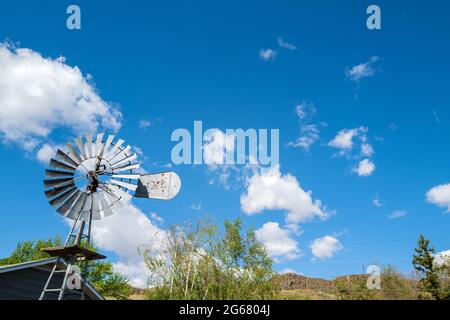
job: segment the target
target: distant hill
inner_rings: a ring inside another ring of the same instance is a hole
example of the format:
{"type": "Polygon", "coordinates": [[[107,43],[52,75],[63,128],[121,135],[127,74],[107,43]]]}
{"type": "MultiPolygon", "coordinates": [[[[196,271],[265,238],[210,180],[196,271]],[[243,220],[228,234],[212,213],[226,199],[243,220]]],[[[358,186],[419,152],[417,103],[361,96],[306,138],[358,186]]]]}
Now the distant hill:
{"type": "Polygon", "coordinates": [[[275,279],[279,284],[281,290],[313,290],[325,292],[334,292],[334,285],[337,280],[348,279],[352,280],[359,279],[367,279],[368,275],[364,274],[359,274],[344,276],[340,276],[332,280],[328,280],[317,278],[312,278],[297,274],[293,273],[287,273],[283,274],[279,274],[275,276],[275,279]]]}

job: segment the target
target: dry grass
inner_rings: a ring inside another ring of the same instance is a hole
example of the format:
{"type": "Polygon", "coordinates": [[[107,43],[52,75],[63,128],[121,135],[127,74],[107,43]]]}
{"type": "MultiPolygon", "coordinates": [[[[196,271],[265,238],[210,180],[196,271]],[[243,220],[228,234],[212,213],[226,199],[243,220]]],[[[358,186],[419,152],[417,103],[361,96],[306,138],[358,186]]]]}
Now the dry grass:
{"type": "Polygon", "coordinates": [[[302,289],[295,289],[293,290],[281,290],[277,298],[277,299],[282,300],[336,300],[336,296],[333,294],[323,292],[314,290],[302,289]]]}

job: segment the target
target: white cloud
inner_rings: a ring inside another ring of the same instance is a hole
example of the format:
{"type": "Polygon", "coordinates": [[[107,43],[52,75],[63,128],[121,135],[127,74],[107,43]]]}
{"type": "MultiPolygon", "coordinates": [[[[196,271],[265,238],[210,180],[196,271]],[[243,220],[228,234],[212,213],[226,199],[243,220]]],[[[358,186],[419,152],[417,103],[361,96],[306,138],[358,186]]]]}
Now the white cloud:
{"type": "Polygon", "coordinates": [[[299,223],[308,221],[317,218],[324,220],[330,216],[332,212],[327,212],[323,207],[321,201],[317,199],[313,200],[311,191],[306,192],[301,188],[297,179],[293,176],[289,174],[283,175],[281,174],[278,166],[262,172],[256,172],[249,178],[246,193],[241,195],[240,201],[243,212],[250,215],[262,212],[264,210],[283,210],[287,211],[286,220],[287,223],[299,223]]]}
{"type": "Polygon", "coordinates": [[[190,209],[197,211],[203,210],[202,209],[202,203],[200,202],[199,201],[196,205],[195,203],[190,206],[190,209]]]}
{"type": "Polygon", "coordinates": [[[361,145],[361,152],[363,156],[367,157],[371,157],[374,153],[374,151],[372,145],[368,144],[369,143],[365,143],[361,145]]]}
{"type": "Polygon", "coordinates": [[[204,137],[203,153],[204,163],[210,166],[225,164],[227,151],[234,152],[235,144],[235,135],[226,134],[222,131],[218,129],[211,129],[205,132],[204,137]]]}
{"type": "Polygon", "coordinates": [[[145,119],[141,119],[139,122],[139,128],[141,129],[145,129],[153,125],[153,122],[149,120],[145,119]]]}
{"type": "Polygon", "coordinates": [[[360,159],[364,156],[364,159],[360,160],[358,164],[351,169],[352,172],[356,173],[360,176],[370,176],[376,168],[374,162],[368,159],[374,155],[374,150],[372,146],[368,141],[367,133],[369,128],[361,126],[362,127],[351,129],[341,129],[332,140],[328,142],[328,146],[340,149],[334,156],[339,156],[337,157],[345,156],[349,159],[360,159]],[[360,147],[358,152],[353,152],[355,145],[360,147]]]}
{"type": "Polygon", "coordinates": [[[432,112],[434,121],[436,122],[434,123],[439,123],[440,121],[440,119],[438,114],[436,110],[433,110],[432,112]]]}
{"type": "MultiPolygon", "coordinates": [[[[313,117],[317,111],[314,103],[302,102],[296,106],[295,111],[298,118],[300,122],[300,136],[294,141],[288,143],[288,146],[301,148],[305,150],[305,151],[309,151],[311,146],[319,139],[320,130],[319,125],[310,123],[313,117]]],[[[326,123],[321,123],[321,126],[326,126],[326,123]]]]}
{"type": "Polygon", "coordinates": [[[347,151],[352,149],[354,145],[354,143],[353,139],[361,133],[364,133],[366,130],[366,128],[362,127],[354,129],[343,129],[338,132],[334,139],[329,142],[328,145],[335,148],[339,149],[343,151],[347,151]]]}
{"type": "Polygon", "coordinates": [[[103,220],[97,221],[93,224],[92,233],[93,241],[100,249],[113,252],[117,254],[118,260],[114,265],[115,269],[130,277],[132,285],[139,287],[144,287],[146,283],[149,273],[143,262],[143,258],[139,253],[139,248],[145,247],[149,247],[156,251],[162,249],[165,231],[157,226],[139,209],[129,202],[123,204],[123,207],[116,210],[115,214],[103,220]]]}
{"type": "Polygon", "coordinates": [[[290,268],[286,268],[277,273],[280,274],[284,274],[291,273],[299,275],[304,275],[303,273],[299,272],[298,272],[295,270],[290,268]]]}
{"type": "Polygon", "coordinates": [[[47,144],[45,144],[41,146],[41,148],[37,151],[36,155],[36,159],[40,162],[45,165],[48,165],[51,158],[55,155],[57,151],[60,146],[58,146],[47,144]]]}
{"type": "Polygon", "coordinates": [[[209,172],[213,175],[209,183],[214,184],[216,183],[229,190],[232,186],[234,178],[240,180],[241,171],[237,166],[230,164],[226,164],[226,159],[228,151],[234,158],[236,138],[235,134],[227,134],[220,130],[221,129],[210,129],[204,133],[203,156],[204,162],[207,166],[209,172]]]}
{"type": "Polygon", "coordinates": [[[300,128],[300,135],[295,141],[291,142],[288,143],[288,146],[296,147],[304,149],[305,151],[309,151],[311,147],[319,138],[320,130],[318,126],[314,124],[310,124],[308,125],[302,125],[300,128]]]}
{"type": "Polygon", "coordinates": [[[260,58],[265,61],[274,60],[276,57],[277,53],[275,50],[271,49],[261,49],[259,53],[260,58]]]}
{"type": "Polygon", "coordinates": [[[375,207],[379,207],[383,206],[383,203],[379,197],[377,193],[372,201],[372,203],[375,207]]]}
{"type": "Polygon", "coordinates": [[[299,104],[295,107],[296,114],[300,120],[303,120],[312,118],[317,112],[317,110],[314,104],[314,103],[303,102],[299,104]]]}
{"type": "Polygon", "coordinates": [[[360,161],[357,167],[353,168],[353,170],[352,171],[356,173],[360,176],[365,177],[372,175],[375,170],[375,164],[370,160],[368,159],[364,159],[360,161]]]}
{"type": "Polygon", "coordinates": [[[427,202],[434,204],[440,207],[448,209],[447,210],[447,212],[450,212],[450,183],[446,184],[444,184],[436,186],[432,188],[427,192],[426,197],[427,202]]]}
{"type": "Polygon", "coordinates": [[[315,258],[322,260],[328,259],[332,257],[339,251],[344,248],[340,242],[337,238],[333,236],[328,235],[321,238],[315,239],[310,246],[311,251],[315,258]]]}
{"type": "Polygon", "coordinates": [[[375,56],[370,58],[368,62],[357,65],[350,68],[347,67],[345,72],[347,77],[351,80],[357,82],[364,78],[372,76],[375,74],[375,69],[373,68],[373,64],[379,60],[379,58],[375,56]]]}
{"type": "Polygon", "coordinates": [[[279,46],[279,47],[291,50],[297,50],[297,47],[295,45],[285,41],[280,37],[277,38],[277,42],[279,46]]]}
{"type": "Polygon", "coordinates": [[[388,216],[388,219],[396,219],[404,217],[407,215],[407,211],[405,210],[396,210],[392,211],[388,216]]]}
{"type": "Polygon", "coordinates": [[[444,264],[450,264],[450,250],[445,250],[447,251],[443,251],[436,253],[436,255],[434,257],[434,262],[436,265],[441,266],[444,264]]]}
{"type": "Polygon", "coordinates": [[[164,223],[164,219],[161,217],[157,215],[158,214],[154,212],[150,212],[150,216],[153,221],[159,224],[160,224],[164,223]]]}
{"type": "Polygon", "coordinates": [[[22,48],[17,49],[5,44],[0,44],[0,135],[4,143],[13,142],[27,150],[31,150],[44,139],[48,137],[54,129],[63,127],[70,128],[73,132],[94,131],[100,126],[117,131],[121,125],[121,115],[117,108],[106,102],[100,97],[93,84],[89,82],[90,76],[84,76],[78,68],[67,65],[63,57],[55,59],[45,58],[38,53],[30,49],[22,48]]]}
{"type": "Polygon", "coordinates": [[[289,230],[281,228],[278,223],[274,222],[267,222],[259,229],[255,231],[256,238],[264,244],[270,257],[274,258],[276,260],[280,259],[291,260],[298,258],[300,256],[300,252],[297,241],[290,237],[290,233],[289,230]]]}

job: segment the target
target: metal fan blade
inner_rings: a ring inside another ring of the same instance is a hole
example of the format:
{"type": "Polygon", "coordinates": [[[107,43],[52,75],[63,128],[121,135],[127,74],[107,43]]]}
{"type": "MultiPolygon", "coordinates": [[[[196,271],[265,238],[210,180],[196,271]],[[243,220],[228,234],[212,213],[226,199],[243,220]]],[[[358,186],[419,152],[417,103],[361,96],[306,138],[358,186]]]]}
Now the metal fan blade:
{"type": "Polygon", "coordinates": [[[112,179],[109,181],[113,184],[120,186],[129,190],[135,191],[137,187],[137,185],[132,184],[116,180],[112,179]]]}
{"type": "Polygon", "coordinates": [[[76,187],[74,187],[70,189],[61,194],[49,202],[53,207],[57,207],[70,197],[72,194],[76,189],[76,187]]]}
{"type": "Polygon", "coordinates": [[[105,191],[105,193],[104,193],[106,197],[111,203],[110,207],[112,207],[116,205],[116,204],[120,204],[120,197],[116,195],[105,191]]]}
{"type": "Polygon", "coordinates": [[[76,142],[78,148],[80,152],[80,157],[81,155],[82,160],[86,160],[87,158],[85,151],[84,145],[81,137],[77,137],[76,142]]]}
{"type": "Polygon", "coordinates": [[[138,174],[114,174],[110,177],[114,178],[123,179],[132,179],[136,180],[139,179],[140,175],[138,174]]]}
{"type": "Polygon", "coordinates": [[[77,160],[78,164],[79,164],[83,161],[80,156],[72,145],[73,144],[68,143],[67,142],[66,147],[69,151],[67,154],[76,160],[77,160]]]}
{"type": "Polygon", "coordinates": [[[105,199],[104,192],[103,192],[99,194],[99,198],[103,213],[104,217],[105,217],[113,215],[113,210],[112,212],[111,207],[113,204],[112,202],[110,206],[105,199]]]}
{"type": "Polygon", "coordinates": [[[86,194],[86,199],[80,213],[81,219],[85,221],[88,221],[90,217],[90,215],[92,208],[92,194],[88,194],[87,196],[86,194]]]}
{"type": "Polygon", "coordinates": [[[100,220],[101,218],[100,203],[98,197],[98,193],[96,192],[92,194],[92,219],[95,220],[100,220]]]}
{"type": "Polygon", "coordinates": [[[86,197],[85,193],[82,192],[78,199],[77,199],[75,203],[71,209],[66,215],[66,217],[71,219],[76,220],[77,219],[84,204],[86,197]]]}
{"type": "Polygon", "coordinates": [[[52,187],[55,188],[60,187],[73,183],[73,178],[62,178],[60,179],[50,179],[44,180],[44,187],[45,189],[52,188],[52,187]]]}
{"type": "Polygon", "coordinates": [[[76,184],[72,183],[64,186],[51,189],[44,192],[48,200],[49,199],[50,199],[76,186],[74,185],[76,184]]]}
{"type": "Polygon", "coordinates": [[[76,167],[74,167],[59,161],[55,159],[51,159],[49,165],[51,168],[60,169],[68,171],[73,172],[76,170],[76,167]]]}
{"type": "Polygon", "coordinates": [[[62,150],[58,149],[56,154],[56,158],[65,162],[75,167],[76,167],[81,163],[77,161],[76,161],[70,157],[65,153],[62,150]]]}
{"type": "Polygon", "coordinates": [[[95,148],[94,156],[97,157],[101,157],[103,150],[103,146],[102,142],[104,134],[105,133],[102,133],[98,134],[96,139],[95,148]]]}
{"type": "Polygon", "coordinates": [[[113,197],[111,198],[110,198],[114,204],[119,203],[122,201],[129,201],[132,197],[130,194],[120,189],[120,187],[111,183],[103,186],[110,192],[106,192],[107,195],[113,197]]]}
{"type": "Polygon", "coordinates": [[[129,193],[120,189],[120,187],[112,184],[109,184],[110,187],[117,196],[119,196],[121,201],[128,201],[133,197],[129,193]]]}
{"type": "Polygon", "coordinates": [[[89,158],[91,158],[93,153],[92,152],[92,134],[86,134],[86,147],[87,151],[86,153],[89,158]]]}
{"type": "Polygon", "coordinates": [[[113,174],[124,171],[128,170],[137,169],[141,166],[138,164],[130,164],[132,165],[128,165],[121,167],[114,168],[112,171],[113,171],[113,174]]]}
{"type": "Polygon", "coordinates": [[[113,159],[116,159],[116,162],[122,160],[122,159],[127,157],[127,153],[131,150],[131,146],[129,144],[127,147],[121,150],[117,153],[107,159],[108,162],[112,162],[113,159]]]}
{"type": "Polygon", "coordinates": [[[57,212],[64,215],[69,211],[74,202],[78,199],[81,194],[82,193],[78,190],[76,190],[76,192],[72,194],[72,195],[61,207],[57,209],[57,212]]]}
{"type": "Polygon", "coordinates": [[[107,154],[104,154],[104,158],[106,158],[106,159],[112,156],[116,151],[117,150],[122,150],[120,149],[121,145],[125,142],[123,139],[119,139],[116,143],[112,145],[112,147],[108,152],[107,154]]]}
{"type": "Polygon", "coordinates": [[[45,176],[49,178],[67,177],[73,177],[74,173],[72,172],[59,171],[59,170],[46,169],[45,172],[45,176]]]}
{"type": "Polygon", "coordinates": [[[108,150],[115,136],[113,135],[109,135],[103,147],[102,151],[100,155],[100,156],[104,157],[103,156],[108,153],[108,150]]]}
{"type": "Polygon", "coordinates": [[[133,154],[129,156],[112,164],[111,165],[112,168],[115,168],[120,166],[126,163],[136,159],[137,158],[137,154],[133,154]]]}

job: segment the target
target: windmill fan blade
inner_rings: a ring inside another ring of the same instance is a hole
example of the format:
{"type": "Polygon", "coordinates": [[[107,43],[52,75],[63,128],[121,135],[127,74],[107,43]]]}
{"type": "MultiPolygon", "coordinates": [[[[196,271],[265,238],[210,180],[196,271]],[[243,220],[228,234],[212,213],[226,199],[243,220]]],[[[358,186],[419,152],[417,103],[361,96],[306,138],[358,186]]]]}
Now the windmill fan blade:
{"type": "Polygon", "coordinates": [[[59,170],[46,169],[45,172],[45,176],[49,178],[67,177],[73,177],[74,173],[72,172],[59,171],[59,170]]]}
{"type": "Polygon", "coordinates": [[[56,158],[73,166],[76,167],[81,163],[77,161],[76,161],[68,156],[68,155],[59,149],[58,149],[56,154],[56,158]]]}
{"type": "Polygon", "coordinates": [[[81,194],[82,193],[78,190],[76,190],[76,191],[61,207],[57,209],[57,212],[64,215],[70,210],[70,208],[74,202],[78,199],[81,194]]]}
{"type": "Polygon", "coordinates": [[[110,177],[114,178],[123,179],[130,179],[135,180],[139,179],[140,175],[138,174],[114,174],[110,177]]]}
{"type": "Polygon", "coordinates": [[[122,204],[120,202],[120,197],[114,194],[108,193],[110,192],[105,192],[105,198],[108,199],[111,204],[110,205],[111,209],[112,208],[122,207],[122,204]]]}
{"type": "Polygon", "coordinates": [[[103,213],[104,217],[105,217],[113,215],[113,211],[111,210],[111,206],[114,204],[112,203],[109,205],[106,200],[104,194],[104,192],[103,192],[99,194],[99,198],[103,213]]]}
{"type": "Polygon", "coordinates": [[[87,196],[86,194],[86,199],[80,213],[80,218],[85,221],[87,221],[89,220],[92,207],[92,198],[93,200],[92,194],[88,194],[87,196]]]}
{"type": "Polygon", "coordinates": [[[137,158],[137,154],[133,154],[123,159],[111,164],[111,167],[114,168],[118,167],[125,164],[125,163],[130,162],[135,159],[137,158]]]}
{"type": "Polygon", "coordinates": [[[75,187],[75,185],[76,184],[72,183],[65,186],[55,188],[45,191],[45,194],[48,200],[66,191],[75,187]]]}
{"type": "Polygon", "coordinates": [[[121,145],[125,142],[123,139],[119,139],[116,144],[114,144],[110,150],[109,150],[107,154],[104,154],[104,158],[107,159],[111,157],[115,154],[118,149],[120,153],[121,148],[120,150],[121,145]]]}
{"type": "Polygon", "coordinates": [[[62,179],[58,179],[44,180],[44,188],[46,189],[54,187],[55,188],[67,185],[73,182],[73,178],[60,178],[62,179]]]}
{"type": "Polygon", "coordinates": [[[70,151],[66,154],[68,155],[75,159],[78,163],[79,164],[83,161],[80,156],[72,145],[73,144],[67,143],[66,146],[66,148],[70,151]]]}
{"type": "Polygon", "coordinates": [[[81,193],[81,194],[77,200],[76,201],[72,208],[66,215],[66,217],[71,219],[76,220],[77,219],[84,204],[86,197],[85,193],[81,193]]]}
{"type": "Polygon", "coordinates": [[[92,214],[92,219],[95,220],[100,220],[101,218],[99,202],[98,196],[97,192],[96,192],[92,194],[92,208],[91,206],[92,214]]]}
{"type": "Polygon", "coordinates": [[[117,199],[114,203],[118,201],[118,200],[123,201],[129,201],[132,197],[130,194],[120,189],[120,187],[116,185],[110,184],[106,185],[106,186],[111,193],[113,194],[115,199],[117,199]]]}
{"type": "Polygon", "coordinates": [[[76,169],[76,167],[71,166],[57,160],[51,158],[49,166],[52,168],[65,170],[67,171],[74,172],[76,169]]]}
{"type": "Polygon", "coordinates": [[[76,187],[74,187],[62,193],[58,196],[49,202],[53,207],[57,207],[70,197],[72,194],[76,189],[76,187]]]}
{"type": "Polygon", "coordinates": [[[92,152],[92,136],[91,134],[87,134],[86,137],[86,147],[87,151],[86,153],[89,158],[91,158],[93,153],[92,152]]]}
{"type": "Polygon", "coordinates": [[[113,162],[111,161],[115,159],[117,161],[123,160],[122,159],[127,157],[127,153],[131,150],[131,146],[129,144],[127,147],[121,150],[113,156],[107,159],[108,162],[113,162]]]}
{"type": "Polygon", "coordinates": [[[111,179],[110,182],[113,184],[120,186],[129,190],[135,191],[137,187],[137,185],[132,184],[119,181],[111,179]]]}
{"type": "Polygon", "coordinates": [[[86,160],[87,158],[85,151],[85,150],[82,139],[81,137],[77,137],[76,142],[78,149],[79,149],[82,160],[86,160]]]}
{"type": "Polygon", "coordinates": [[[97,157],[102,156],[103,148],[102,140],[104,135],[104,133],[99,133],[101,134],[98,134],[96,139],[95,148],[94,156],[97,157]]]}
{"type": "Polygon", "coordinates": [[[111,171],[113,171],[113,174],[124,171],[128,170],[137,169],[141,166],[138,164],[131,164],[133,165],[128,165],[121,167],[115,168],[111,171]]]}
{"type": "Polygon", "coordinates": [[[113,135],[109,135],[103,147],[102,153],[99,155],[103,157],[104,155],[108,153],[108,150],[115,136],[113,135]]]}

